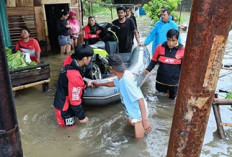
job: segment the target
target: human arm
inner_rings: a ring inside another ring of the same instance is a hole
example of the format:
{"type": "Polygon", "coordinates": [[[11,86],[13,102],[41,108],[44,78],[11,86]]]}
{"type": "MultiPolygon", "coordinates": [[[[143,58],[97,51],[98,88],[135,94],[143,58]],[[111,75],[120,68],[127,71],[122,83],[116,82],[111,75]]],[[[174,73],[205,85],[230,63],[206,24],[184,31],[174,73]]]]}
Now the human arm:
{"type": "Polygon", "coordinates": [[[155,65],[158,63],[152,60],[151,61],[148,66],[144,71],[144,74],[148,74],[155,66],[155,65]]]}
{"type": "Polygon", "coordinates": [[[137,42],[139,46],[142,46],[142,43],[141,45],[138,32],[135,28],[134,33],[135,37],[137,42]]]}
{"type": "Polygon", "coordinates": [[[147,37],[144,42],[143,46],[149,45],[153,40],[154,42],[155,37],[156,39],[156,34],[159,23],[159,20],[152,29],[147,37]]]}
{"type": "Polygon", "coordinates": [[[20,47],[20,45],[18,41],[15,48],[15,51],[18,51],[20,47]]]}
{"type": "Polygon", "coordinates": [[[101,83],[95,81],[93,82],[92,83],[93,88],[94,87],[103,86],[110,87],[114,87],[115,85],[114,86],[114,81],[105,82],[101,83]]]}
{"type": "Polygon", "coordinates": [[[148,66],[144,71],[144,74],[148,74],[155,66],[158,62],[159,54],[160,54],[162,45],[158,45],[155,50],[154,55],[152,57],[151,61],[148,66]]]}
{"type": "Polygon", "coordinates": [[[37,63],[40,63],[40,57],[41,49],[39,44],[37,40],[35,39],[33,39],[35,50],[35,54],[37,61],[37,63]]]}
{"type": "Polygon", "coordinates": [[[143,127],[146,133],[149,133],[152,129],[152,127],[149,123],[147,119],[147,114],[144,101],[144,98],[140,98],[138,101],[141,114],[142,122],[143,127]]]}
{"type": "Polygon", "coordinates": [[[37,63],[40,63],[40,52],[34,52],[36,53],[37,63]]]}
{"type": "Polygon", "coordinates": [[[137,29],[133,20],[131,19],[127,19],[130,21],[133,32],[134,35],[136,39],[138,45],[141,46],[143,45],[140,43],[140,39],[137,29]]]}

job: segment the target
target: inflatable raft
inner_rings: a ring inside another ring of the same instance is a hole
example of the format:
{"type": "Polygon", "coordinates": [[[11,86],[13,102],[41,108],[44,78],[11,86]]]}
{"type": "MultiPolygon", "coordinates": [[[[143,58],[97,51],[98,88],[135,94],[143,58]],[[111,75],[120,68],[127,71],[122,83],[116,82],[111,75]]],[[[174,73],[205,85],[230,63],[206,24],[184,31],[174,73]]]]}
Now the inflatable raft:
{"type": "MultiPolygon", "coordinates": [[[[146,80],[148,76],[143,73],[143,72],[150,62],[150,54],[146,47],[135,47],[132,53],[122,53],[118,55],[121,55],[124,61],[125,67],[126,65],[127,70],[131,71],[135,76],[137,81],[138,86],[142,86],[143,84],[146,80]]],[[[86,89],[83,94],[83,104],[86,105],[106,105],[116,101],[120,101],[120,94],[118,88],[114,87],[110,87],[100,86],[101,87],[93,88],[89,88],[91,87],[86,88],[86,89]]],[[[111,76],[113,74],[106,76],[101,79],[93,80],[92,81],[102,82],[107,82],[112,80],[115,76],[111,76]]],[[[91,81],[91,80],[92,79],[84,78],[87,81],[91,81]]]]}

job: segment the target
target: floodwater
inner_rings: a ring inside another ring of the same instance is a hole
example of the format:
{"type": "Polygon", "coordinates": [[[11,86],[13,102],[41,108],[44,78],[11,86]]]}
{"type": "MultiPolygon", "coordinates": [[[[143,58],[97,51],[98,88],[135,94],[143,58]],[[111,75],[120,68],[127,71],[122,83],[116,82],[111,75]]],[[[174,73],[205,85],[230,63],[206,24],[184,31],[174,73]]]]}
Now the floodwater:
{"type": "MultiPolygon", "coordinates": [[[[167,148],[171,126],[174,107],[174,103],[168,99],[165,95],[160,95],[155,92],[155,73],[154,71],[142,88],[144,95],[148,102],[150,114],[149,120],[153,127],[151,133],[145,136],[144,139],[137,140],[133,138],[133,128],[126,125],[126,118],[120,102],[116,102],[106,106],[83,106],[90,121],[86,124],[77,123],[75,127],[69,128],[65,128],[57,126],[53,105],[53,99],[60,68],[61,68],[64,57],[59,54],[54,55],[50,55],[46,58],[40,59],[50,63],[51,71],[51,80],[48,92],[42,93],[41,86],[30,88],[16,92],[15,102],[20,131],[23,150],[25,157],[78,157],[155,157],[162,157],[166,156],[167,148]]],[[[217,133],[215,119],[212,111],[211,112],[206,132],[201,154],[202,157],[227,157],[232,156],[232,129],[224,126],[227,138],[222,140],[217,133]]],[[[227,70],[223,69],[219,80],[217,89],[232,90],[232,79],[231,70],[227,70]]],[[[151,28],[149,19],[142,17],[138,19],[138,27],[143,41],[151,28]]],[[[221,107],[222,119],[223,122],[232,122],[232,110],[230,106],[221,107]]],[[[224,63],[229,64],[232,58],[232,32],[230,32],[224,63]]],[[[182,42],[185,43],[187,32],[181,32],[182,42]]],[[[219,93],[219,97],[224,97],[226,93],[219,93]]]]}

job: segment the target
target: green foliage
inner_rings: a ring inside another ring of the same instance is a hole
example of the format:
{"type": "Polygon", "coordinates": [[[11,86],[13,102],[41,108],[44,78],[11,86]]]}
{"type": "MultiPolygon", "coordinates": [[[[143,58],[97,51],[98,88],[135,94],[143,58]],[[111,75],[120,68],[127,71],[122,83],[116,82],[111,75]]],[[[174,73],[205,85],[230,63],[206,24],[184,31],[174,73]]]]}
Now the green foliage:
{"type": "Polygon", "coordinates": [[[37,65],[36,64],[35,62],[31,62],[27,65],[26,61],[25,60],[25,55],[19,51],[15,52],[17,53],[12,53],[11,49],[7,47],[5,48],[7,59],[8,65],[10,69],[16,69],[22,67],[33,65],[37,65]]]}
{"type": "Polygon", "coordinates": [[[232,99],[232,92],[228,93],[227,93],[225,98],[228,99],[232,99]]]}
{"type": "Polygon", "coordinates": [[[95,15],[97,13],[102,12],[106,12],[113,9],[113,5],[112,5],[114,2],[114,0],[91,0],[93,1],[88,0],[84,0],[82,1],[83,3],[83,7],[85,14],[85,16],[95,15]]]}
{"type": "Polygon", "coordinates": [[[181,3],[181,0],[152,0],[147,3],[149,4],[145,4],[143,7],[146,12],[146,13],[152,20],[152,21],[156,22],[156,21],[160,20],[161,8],[163,6],[167,7],[166,8],[170,10],[172,16],[176,17],[177,19],[179,18],[177,14],[176,15],[175,11],[180,3],[181,3]]]}

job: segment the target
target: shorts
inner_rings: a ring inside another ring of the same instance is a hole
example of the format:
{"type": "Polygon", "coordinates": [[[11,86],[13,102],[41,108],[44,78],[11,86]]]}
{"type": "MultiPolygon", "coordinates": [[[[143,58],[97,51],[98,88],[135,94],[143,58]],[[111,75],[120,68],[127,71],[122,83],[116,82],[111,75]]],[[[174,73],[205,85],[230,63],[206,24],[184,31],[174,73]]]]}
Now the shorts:
{"type": "MultiPolygon", "coordinates": [[[[135,123],[141,122],[142,120],[141,116],[140,118],[134,118],[128,117],[128,121],[129,119],[130,123],[134,124],[135,123]]],[[[145,101],[146,117],[147,116],[148,118],[149,112],[147,106],[147,102],[145,101]]]]}
{"type": "Polygon", "coordinates": [[[68,44],[72,45],[70,44],[72,44],[69,34],[68,36],[60,35],[58,37],[58,41],[60,46],[64,46],[68,44]]]}
{"type": "Polygon", "coordinates": [[[78,38],[78,34],[73,34],[72,33],[71,38],[75,40],[76,39],[78,38]]]}

